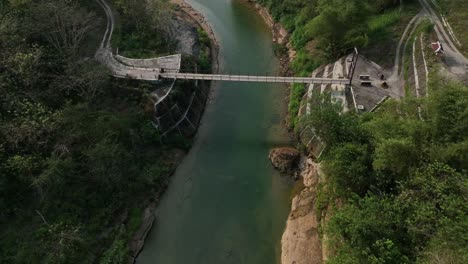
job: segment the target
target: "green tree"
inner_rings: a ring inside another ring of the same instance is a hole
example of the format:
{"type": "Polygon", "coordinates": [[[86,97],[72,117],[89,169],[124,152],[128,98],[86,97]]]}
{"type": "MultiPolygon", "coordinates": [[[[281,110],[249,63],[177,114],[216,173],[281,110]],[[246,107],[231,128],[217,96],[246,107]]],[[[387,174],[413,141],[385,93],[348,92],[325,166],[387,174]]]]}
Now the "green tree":
{"type": "Polygon", "coordinates": [[[337,249],[337,254],[330,259],[330,263],[409,263],[409,258],[405,256],[411,251],[411,245],[405,239],[406,230],[401,208],[394,201],[391,197],[386,197],[380,198],[374,195],[370,195],[347,204],[334,213],[326,227],[326,231],[329,236],[333,247],[337,249]]]}
{"type": "Polygon", "coordinates": [[[418,150],[415,145],[410,138],[406,138],[402,139],[395,139],[381,140],[377,145],[375,150],[375,154],[373,163],[373,167],[377,170],[381,171],[386,170],[392,173],[402,175],[407,175],[410,168],[418,164],[419,159],[418,154],[419,154],[418,150]]]}
{"type": "Polygon", "coordinates": [[[368,41],[366,33],[365,22],[370,13],[368,5],[365,1],[357,0],[319,0],[318,9],[320,14],[312,19],[305,27],[305,34],[318,39],[322,47],[330,51],[332,56],[335,56],[346,50],[355,46],[361,47],[366,45],[368,41]]]}
{"type": "Polygon", "coordinates": [[[463,85],[449,82],[445,84],[441,83],[434,84],[442,86],[431,95],[429,103],[429,117],[430,115],[433,131],[433,140],[440,142],[458,142],[467,139],[468,135],[468,99],[468,87],[463,85]]]}
{"type": "Polygon", "coordinates": [[[111,246],[111,247],[104,252],[103,256],[99,262],[99,264],[119,264],[128,263],[128,259],[127,252],[128,254],[128,249],[123,239],[116,239],[111,246]]]}
{"type": "Polygon", "coordinates": [[[351,193],[355,193],[359,195],[364,195],[369,189],[371,185],[375,184],[373,175],[372,174],[371,157],[368,151],[368,145],[361,145],[354,143],[345,143],[332,149],[328,157],[325,161],[325,171],[335,183],[338,188],[340,188],[340,192],[345,195],[351,195],[351,193]]]}

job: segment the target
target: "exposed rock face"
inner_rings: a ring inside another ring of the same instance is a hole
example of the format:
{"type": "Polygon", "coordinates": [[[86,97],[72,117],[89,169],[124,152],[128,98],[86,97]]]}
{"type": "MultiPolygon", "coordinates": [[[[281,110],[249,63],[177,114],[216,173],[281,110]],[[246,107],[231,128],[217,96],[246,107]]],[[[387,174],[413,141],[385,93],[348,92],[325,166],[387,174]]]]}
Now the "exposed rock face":
{"type": "Polygon", "coordinates": [[[170,37],[178,42],[176,52],[186,55],[198,56],[200,49],[200,45],[198,39],[198,35],[196,26],[191,23],[187,17],[188,15],[182,12],[180,12],[181,17],[172,18],[171,22],[173,29],[173,31],[170,37]]]}
{"type": "Polygon", "coordinates": [[[263,19],[271,29],[273,39],[271,40],[275,43],[282,45],[286,45],[288,52],[289,62],[292,62],[296,56],[296,52],[289,41],[289,34],[288,32],[281,23],[276,23],[269,12],[267,8],[257,3],[256,0],[246,0],[253,4],[263,19]]]}
{"type": "Polygon", "coordinates": [[[273,37],[273,42],[280,44],[286,44],[289,35],[286,29],[279,23],[275,23],[275,22],[271,15],[269,14],[268,9],[257,3],[256,4],[256,0],[246,0],[249,2],[253,3],[258,12],[262,17],[267,24],[271,29],[273,37]]]}
{"type": "Polygon", "coordinates": [[[282,247],[281,264],[318,264],[322,263],[322,251],[318,231],[318,219],[314,208],[315,206],[318,178],[318,164],[314,163],[311,159],[308,159],[306,166],[301,174],[305,188],[297,195],[293,199],[290,214],[288,218],[286,227],[282,237],[282,247]]]}
{"type": "Polygon", "coordinates": [[[152,203],[144,210],[142,218],[142,222],[139,228],[135,233],[129,243],[129,247],[130,255],[129,263],[134,263],[135,259],[143,248],[146,236],[150,231],[156,216],[155,217],[156,203],[152,203]]]}
{"type": "Polygon", "coordinates": [[[271,150],[269,156],[270,159],[274,167],[278,169],[280,171],[284,173],[288,173],[293,172],[297,165],[297,163],[300,157],[300,152],[293,148],[286,147],[282,148],[276,148],[271,150]]]}

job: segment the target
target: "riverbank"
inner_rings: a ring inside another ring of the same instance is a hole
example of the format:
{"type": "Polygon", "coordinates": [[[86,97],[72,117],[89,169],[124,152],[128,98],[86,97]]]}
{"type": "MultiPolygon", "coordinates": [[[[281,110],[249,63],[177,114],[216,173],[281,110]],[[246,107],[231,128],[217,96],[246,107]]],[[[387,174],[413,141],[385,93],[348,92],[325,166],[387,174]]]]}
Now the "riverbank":
{"type": "Polygon", "coordinates": [[[317,188],[319,184],[320,164],[316,163],[310,158],[302,157],[302,161],[299,181],[297,184],[299,189],[297,194],[292,198],[291,209],[281,241],[282,248],[281,263],[285,264],[294,263],[321,264],[323,259],[322,248],[322,244],[320,238],[318,229],[320,225],[316,213],[315,204],[317,200],[318,191],[317,188]]]}
{"type": "Polygon", "coordinates": [[[219,62],[218,58],[219,52],[219,43],[216,37],[212,28],[206,20],[204,16],[190,5],[183,0],[170,0],[170,2],[178,6],[180,10],[190,17],[193,23],[195,24],[205,32],[209,38],[211,42],[211,49],[212,69],[213,73],[217,72],[219,67],[219,62]]]}
{"type": "MultiPolygon", "coordinates": [[[[153,229],[149,234],[143,250],[137,260],[137,264],[162,263],[242,263],[246,264],[263,263],[276,263],[279,258],[279,243],[289,209],[288,199],[291,187],[289,181],[274,171],[265,155],[272,145],[285,144],[289,141],[286,131],[281,124],[283,116],[278,106],[283,103],[285,87],[281,84],[272,87],[257,83],[233,82],[213,82],[212,99],[207,106],[202,122],[192,147],[171,179],[171,182],[158,207],[158,216],[153,229]]],[[[278,60],[274,55],[270,31],[252,6],[243,1],[222,1],[196,0],[189,2],[206,17],[220,42],[220,61],[223,72],[240,71],[247,72],[277,72],[279,67],[278,60]]]]}
{"type": "Polygon", "coordinates": [[[326,260],[326,248],[321,242],[321,238],[319,234],[319,228],[322,224],[322,218],[317,214],[316,205],[318,198],[318,188],[319,184],[323,184],[324,177],[319,164],[311,157],[306,157],[299,151],[293,148],[286,147],[271,149],[269,158],[275,168],[297,181],[291,196],[292,198],[290,211],[281,240],[281,264],[297,263],[320,264],[326,260]]]}
{"type": "MultiPolygon", "coordinates": [[[[298,194],[293,197],[291,203],[291,208],[281,240],[281,264],[297,263],[320,264],[324,254],[322,254],[322,245],[318,231],[319,223],[315,208],[315,203],[317,195],[317,187],[319,179],[319,172],[320,164],[316,163],[309,158],[302,157],[299,166],[298,178],[297,189],[298,194]]],[[[296,56],[296,52],[293,48],[289,40],[289,34],[285,28],[279,23],[274,22],[273,18],[266,8],[259,4],[254,0],[246,0],[250,3],[254,5],[257,11],[270,28],[273,36],[272,42],[278,45],[284,46],[288,49],[286,53],[279,53],[281,65],[281,74],[291,74],[290,65],[296,56]]]]}
{"type": "Polygon", "coordinates": [[[296,56],[296,52],[292,46],[289,40],[290,35],[288,31],[284,27],[281,23],[276,23],[267,8],[257,3],[256,0],[245,0],[254,6],[258,13],[269,27],[272,33],[272,41],[275,45],[275,53],[278,57],[280,61],[282,75],[289,75],[292,73],[290,69],[290,63],[294,60],[296,56]]]}
{"type": "MultiPolygon", "coordinates": [[[[130,254],[128,263],[133,264],[144,246],[146,238],[151,230],[154,222],[157,218],[157,211],[160,198],[167,188],[170,176],[168,176],[163,190],[154,195],[155,198],[150,200],[142,213],[140,226],[135,232],[129,243],[129,250],[130,254]]],[[[211,27],[200,13],[182,0],[171,0],[172,3],[179,7],[175,11],[175,15],[206,33],[210,41],[211,68],[212,72],[217,72],[219,65],[218,61],[219,45],[217,40],[211,27]]],[[[184,158],[185,154],[177,155],[177,157],[170,175],[174,173],[177,167],[184,158]]],[[[200,114],[201,116],[203,113],[203,109],[200,114]]],[[[175,32],[179,34],[183,32],[175,32]]]]}

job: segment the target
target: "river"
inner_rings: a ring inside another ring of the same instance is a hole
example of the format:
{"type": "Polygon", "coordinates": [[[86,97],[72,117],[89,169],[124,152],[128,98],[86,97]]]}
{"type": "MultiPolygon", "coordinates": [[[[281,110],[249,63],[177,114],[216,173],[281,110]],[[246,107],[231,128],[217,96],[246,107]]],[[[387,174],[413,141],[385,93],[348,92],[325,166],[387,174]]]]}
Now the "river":
{"type": "MultiPolygon", "coordinates": [[[[286,86],[276,84],[215,82],[212,86],[213,93],[192,148],[173,176],[168,189],[160,202],[154,226],[147,238],[144,248],[137,260],[137,264],[220,264],[229,263],[244,264],[279,263],[281,237],[289,211],[289,197],[292,184],[272,168],[267,156],[271,147],[289,145],[288,135],[281,123],[285,116],[285,104],[286,86]]],[[[198,0],[189,2],[205,16],[212,27],[220,43],[220,72],[263,73],[278,72],[279,64],[273,53],[271,32],[254,8],[243,0],[198,0]]]]}

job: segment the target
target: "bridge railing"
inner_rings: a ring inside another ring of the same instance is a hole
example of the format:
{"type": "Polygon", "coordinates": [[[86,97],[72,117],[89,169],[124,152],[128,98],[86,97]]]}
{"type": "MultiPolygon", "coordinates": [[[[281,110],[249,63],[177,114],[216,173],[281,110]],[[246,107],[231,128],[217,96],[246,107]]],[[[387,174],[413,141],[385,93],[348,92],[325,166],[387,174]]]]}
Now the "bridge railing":
{"type": "Polygon", "coordinates": [[[349,82],[349,80],[344,78],[326,78],[304,77],[292,77],[270,76],[244,75],[211,74],[182,73],[161,73],[160,75],[162,78],[177,79],[205,80],[231,81],[248,82],[257,82],[280,83],[304,83],[327,84],[345,84],[349,82]]]}

